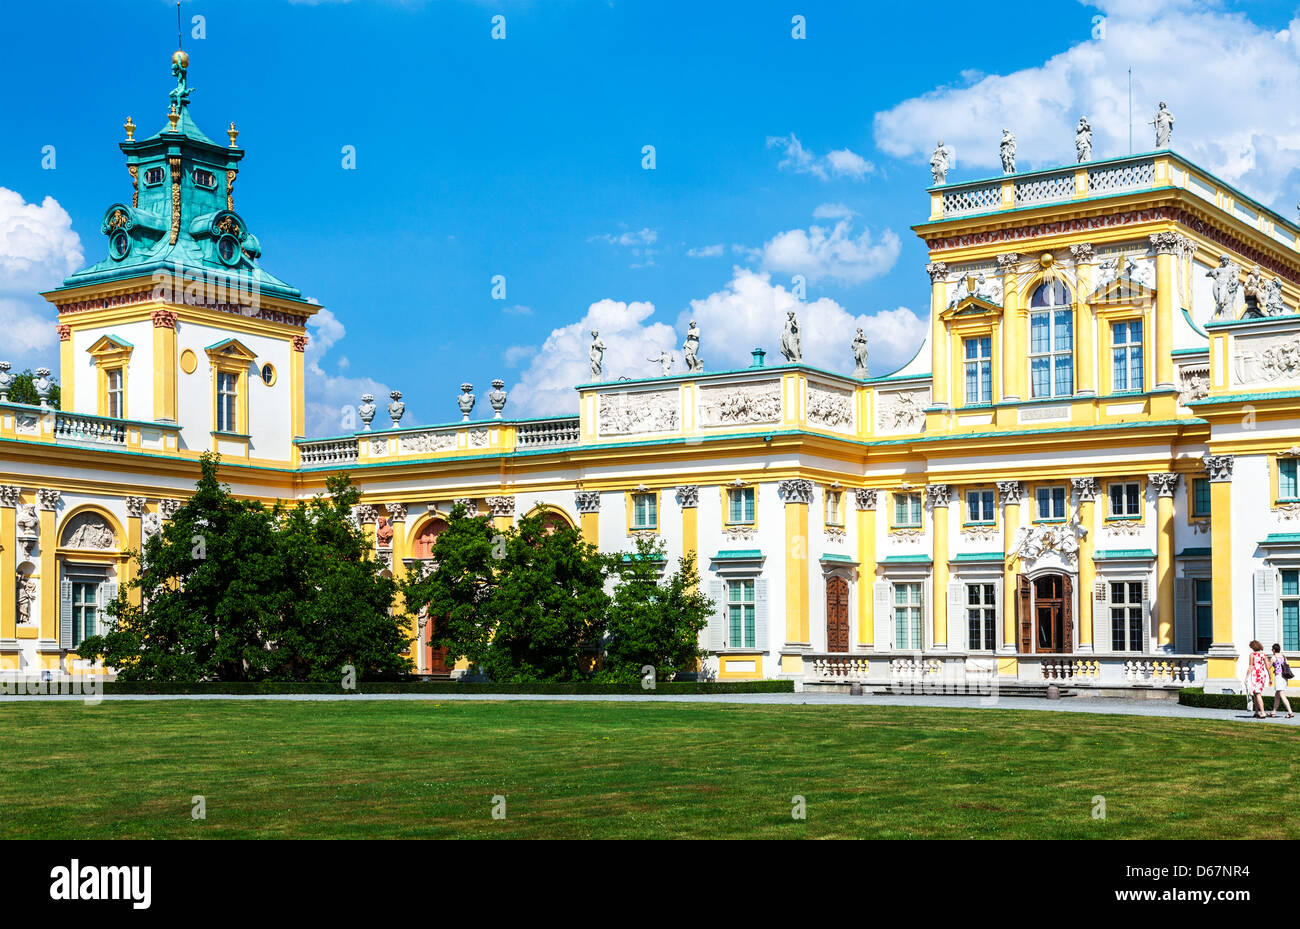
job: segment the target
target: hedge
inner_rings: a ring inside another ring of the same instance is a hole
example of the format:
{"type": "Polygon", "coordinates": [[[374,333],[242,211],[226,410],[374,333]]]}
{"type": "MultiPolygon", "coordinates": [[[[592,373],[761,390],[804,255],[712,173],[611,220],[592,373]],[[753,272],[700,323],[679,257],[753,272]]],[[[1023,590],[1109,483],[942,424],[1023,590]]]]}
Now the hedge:
{"type": "Polygon", "coordinates": [[[704,682],[660,682],[654,690],[644,690],[639,683],[621,684],[599,684],[587,682],[541,682],[506,684],[485,682],[463,683],[455,681],[418,681],[358,682],[355,691],[344,691],[335,683],[272,682],[228,682],[178,683],[127,681],[106,682],[103,686],[104,695],[206,695],[313,694],[355,693],[359,695],[372,694],[468,694],[490,696],[494,694],[619,695],[625,694],[658,695],[703,694],[794,693],[794,682],[789,680],[759,680],[708,683],[704,682]]]}
{"type": "MultiPolygon", "coordinates": [[[[1246,694],[1205,694],[1203,688],[1181,688],[1179,692],[1179,704],[1187,706],[1204,708],[1246,710],[1248,698],[1246,694]]],[[[1265,706],[1270,708],[1272,695],[1268,693],[1265,697],[1265,706]]]]}

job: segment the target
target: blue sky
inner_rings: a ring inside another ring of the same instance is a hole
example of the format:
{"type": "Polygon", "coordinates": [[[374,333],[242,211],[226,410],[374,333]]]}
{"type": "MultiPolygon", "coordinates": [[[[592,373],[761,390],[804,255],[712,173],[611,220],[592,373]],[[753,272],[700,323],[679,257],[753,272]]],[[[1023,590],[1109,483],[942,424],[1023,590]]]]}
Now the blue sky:
{"type": "MultiPolygon", "coordinates": [[[[927,215],[928,156],[938,136],[957,150],[952,180],[993,174],[1001,125],[1017,130],[1022,170],[1072,161],[1074,121],[1091,116],[1096,158],[1127,153],[1127,67],[1134,67],[1135,136],[1142,151],[1155,101],[1165,98],[1176,115],[1174,147],[1292,218],[1300,188],[1299,31],[1294,4],[1099,3],[899,4],[750,0],[746,2],[343,0],[185,0],[182,6],[194,120],[216,139],[234,119],[246,154],[234,202],[264,246],[262,266],[326,306],[311,329],[309,418],[313,435],[338,432],[339,408],[368,391],[403,390],[411,422],[455,420],[457,384],[470,380],[483,396],[494,376],[506,379],[515,415],[545,415],[577,409],[571,386],[585,380],[587,329],[601,328],[610,375],[651,375],[659,349],[679,351],[686,320],[699,317],[707,368],[743,364],[756,343],[775,355],[785,307],[800,303],[810,363],[851,372],[850,337],[860,324],[872,341],[871,373],[886,374],[916,352],[929,311],[924,247],[908,227],[927,215]],[[492,299],[495,275],[505,276],[506,300],[492,299]],[[505,16],[505,40],[490,37],[497,14],[505,16]],[[792,38],[793,16],[806,20],[806,39],[792,38]],[[655,170],[642,169],[645,145],[655,148],[655,170]],[[348,144],[356,149],[355,171],[341,165],[348,144]],[[802,299],[791,293],[795,274],[806,281],[802,299]],[[205,38],[194,38],[193,16],[202,16],[205,38]]],[[[103,208],[130,190],[118,143],[127,114],[148,134],[164,124],[176,14],[168,0],[53,1],[7,8],[6,142],[0,154],[0,359],[58,367],[53,315],[34,293],[104,254],[103,208]],[[52,171],[41,164],[49,144],[57,157],[52,171]]]]}

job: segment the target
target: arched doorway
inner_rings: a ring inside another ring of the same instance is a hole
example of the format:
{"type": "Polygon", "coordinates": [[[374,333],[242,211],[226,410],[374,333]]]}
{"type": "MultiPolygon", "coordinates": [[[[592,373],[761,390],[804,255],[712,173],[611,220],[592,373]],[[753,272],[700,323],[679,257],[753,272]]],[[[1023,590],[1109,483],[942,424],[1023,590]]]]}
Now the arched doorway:
{"type": "Polygon", "coordinates": [[[1073,625],[1073,580],[1068,574],[1052,572],[1029,578],[1025,575],[1019,575],[1020,651],[1027,653],[1069,653],[1073,651],[1074,630],[1073,625]]]}
{"type": "Polygon", "coordinates": [[[838,576],[830,576],[826,582],[826,611],[827,651],[833,653],[847,653],[849,649],[849,618],[848,614],[849,586],[845,578],[838,576]]]}
{"type": "MultiPolygon", "coordinates": [[[[439,676],[446,676],[450,674],[453,663],[448,663],[446,648],[434,648],[428,640],[435,630],[435,619],[425,617],[422,633],[422,669],[424,673],[439,676]]],[[[412,543],[412,556],[423,561],[431,560],[434,545],[439,534],[448,528],[448,522],[440,517],[436,517],[424,523],[417,532],[412,543]]]]}

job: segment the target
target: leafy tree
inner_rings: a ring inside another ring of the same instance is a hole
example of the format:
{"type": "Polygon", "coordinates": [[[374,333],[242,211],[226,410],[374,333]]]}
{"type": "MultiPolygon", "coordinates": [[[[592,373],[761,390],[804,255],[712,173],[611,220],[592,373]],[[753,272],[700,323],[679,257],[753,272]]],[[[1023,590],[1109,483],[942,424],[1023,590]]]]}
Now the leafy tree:
{"type": "Polygon", "coordinates": [[[525,516],[505,538],[504,552],[496,572],[496,586],[484,607],[494,632],[483,667],[494,681],[579,680],[589,676],[590,651],[598,648],[603,635],[610,598],[603,588],[610,563],[572,527],[548,527],[542,515],[525,516]]]}
{"type": "Polygon", "coordinates": [[[471,664],[482,667],[487,658],[493,627],[488,606],[496,590],[496,567],[500,556],[504,554],[505,538],[494,529],[486,517],[469,517],[465,506],[457,504],[451,512],[448,527],[436,538],[430,554],[433,566],[421,576],[409,575],[402,588],[407,610],[417,616],[423,608],[430,618],[429,639],[433,648],[446,648],[449,661],[465,656],[471,664]]]}
{"type": "Polygon", "coordinates": [[[616,568],[619,577],[609,614],[604,666],[599,676],[603,680],[630,682],[641,679],[644,666],[654,666],[657,680],[669,680],[677,671],[690,668],[703,653],[698,644],[699,632],[706,627],[715,607],[713,601],[698,590],[699,579],[693,552],[680,557],[676,572],[660,579],[660,566],[665,560],[663,542],[638,538],[636,552],[621,556],[616,568]]]}
{"type": "Polygon", "coordinates": [[[339,681],[345,665],[353,666],[359,679],[389,679],[405,675],[413,669],[407,653],[410,643],[402,619],[391,611],[398,584],[385,575],[366,536],[351,519],[352,508],[360,501],[360,492],[344,474],[327,477],[327,494],[279,513],[278,541],[281,548],[283,598],[277,624],[268,630],[271,662],[277,680],[339,681]]]}
{"type": "MultiPolygon", "coordinates": [[[[40,401],[33,383],[35,378],[33,371],[29,368],[16,375],[9,391],[9,402],[38,406],[40,401]]],[[[54,382],[48,402],[51,408],[60,410],[61,390],[55,378],[51,377],[51,381],[54,382]]]]}
{"type": "Polygon", "coordinates": [[[226,681],[265,679],[274,664],[263,634],[268,617],[278,616],[286,597],[279,583],[284,574],[274,515],[259,503],[237,500],[217,478],[218,456],[205,452],[200,461],[201,475],[194,493],[144,546],[143,553],[130,552],[141,568],[107,611],[114,620],[104,634],[87,638],[79,652],[84,656],[99,655],[125,679],[188,682],[211,679],[226,681]],[[126,591],[134,591],[141,604],[132,603],[126,591]]]}

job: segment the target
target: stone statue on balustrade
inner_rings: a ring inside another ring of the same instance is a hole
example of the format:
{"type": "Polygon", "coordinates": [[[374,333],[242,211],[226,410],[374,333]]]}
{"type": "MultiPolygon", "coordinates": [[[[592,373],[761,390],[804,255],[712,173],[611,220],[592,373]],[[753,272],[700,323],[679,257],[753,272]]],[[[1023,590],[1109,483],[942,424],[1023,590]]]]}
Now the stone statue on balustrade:
{"type": "Polygon", "coordinates": [[[1009,128],[1004,128],[1000,146],[1000,156],[1003,168],[1005,174],[1014,174],[1016,170],[1016,159],[1017,143],[1013,132],[1009,128]]]}
{"type": "Polygon", "coordinates": [[[1091,160],[1092,154],[1092,130],[1086,117],[1080,117],[1076,130],[1076,144],[1077,162],[1081,164],[1091,160]]]}
{"type": "Polygon", "coordinates": [[[938,186],[946,183],[946,175],[950,165],[950,149],[940,140],[937,144],[929,163],[931,168],[933,183],[938,186]]]}
{"type": "Polygon", "coordinates": [[[696,373],[703,370],[702,360],[699,358],[700,330],[695,320],[691,319],[683,348],[684,361],[688,372],[696,373]]]}
{"type": "Polygon", "coordinates": [[[1215,303],[1214,319],[1232,318],[1237,291],[1241,286],[1239,275],[1241,268],[1225,253],[1221,256],[1219,266],[1207,272],[1206,276],[1213,280],[1212,290],[1215,303]]]}
{"type": "Polygon", "coordinates": [[[787,321],[781,339],[781,351],[787,362],[794,363],[801,363],[801,339],[799,325],[794,310],[788,310],[787,315],[787,321]]]}
{"type": "Polygon", "coordinates": [[[1154,118],[1151,122],[1155,129],[1156,141],[1156,149],[1163,149],[1169,147],[1172,130],[1175,119],[1173,115],[1168,109],[1165,102],[1161,100],[1154,118]]]}
{"type": "Polygon", "coordinates": [[[589,349],[590,371],[593,380],[599,380],[602,374],[603,362],[603,356],[606,349],[606,346],[600,338],[597,330],[592,330],[591,333],[593,340],[589,349]]]}
{"type": "Polygon", "coordinates": [[[865,336],[862,328],[857,328],[856,334],[851,343],[852,350],[856,364],[854,376],[860,378],[868,377],[868,341],[865,336]]]}

